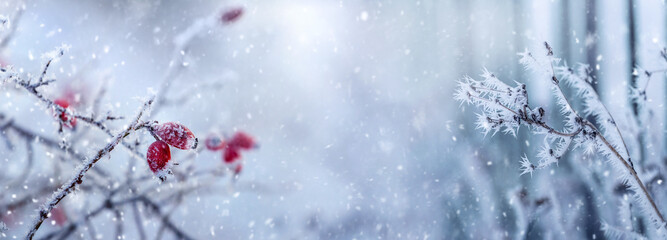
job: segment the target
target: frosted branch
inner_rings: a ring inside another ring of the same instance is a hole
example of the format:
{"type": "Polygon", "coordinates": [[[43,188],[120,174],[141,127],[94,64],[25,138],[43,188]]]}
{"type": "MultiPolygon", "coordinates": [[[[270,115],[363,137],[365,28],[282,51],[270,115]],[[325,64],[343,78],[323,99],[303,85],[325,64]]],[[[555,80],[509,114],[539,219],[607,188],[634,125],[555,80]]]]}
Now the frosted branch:
{"type": "Polygon", "coordinates": [[[155,97],[153,97],[144,104],[135,118],[125,130],[117,135],[114,139],[103,148],[99,150],[95,156],[82,164],[77,173],[57,191],[53,194],[39,210],[37,220],[26,237],[26,239],[32,239],[34,235],[48,215],[49,212],[64,198],[70,193],[73,192],[76,186],[82,183],[85,175],[101,158],[110,153],[121,140],[126,137],[132,132],[141,126],[140,120],[142,116],[152,103],[155,97]]]}
{"type": "Polygon", "coordinates": [[[22,16],[24,11],[25,11],[25,6],[22,1],[21,1],[14,16],[11,20],[4,18],[2,22],[3,25],[9,25],[9,29],[8,31],[3,33],[3,35],[5,35],[0,38],[0,50],[5,48],[14,36],[16,32],[18,26],[18,22],[22,16]]]}
{"type": "Polygon", "coordinates": [[[531,173],[535,170],[557,163],[560,158],[572,146],[590,146],[606,158],[611,165],[619,172],[622,180],[627,183],[634,192],[634,198],[645,211],[657,229],[664,232],[665,221],[651,196],[635,170],[623,138],[611,114],[599,99],[598,95],[592,88],[587,80],[588,70],[587,66],[582,66],[577,74],[566,65],[558,65],[560,60],[553,57],[553,51],[549,44],[545,43],[546,55],[538,59],[531,53],[527,51],[519,54],[521,58],[520,62],[528,69],[547,79],[552,85],[552,92],[557,99],[557,103],[560,107],[560,113],[564,119],[564,130],[558,130],[550,125],[545,120],[545,108],[540,106],[531,108],[528,102],[528,93],[524,84],[517,83],[513,86],[507,85],[486,70],[482,73],[483,80],[477,80],[467,77],[460,81],[454,98],[462,103],[472,104],[480,108],[482,112],[477,115],[477,128],[481,129],[484,134],[501,131],[515,136],[521,124],[526,125],[534,132],[545,136],[545,145],[538,153],[538,163],[534,164],[524,155],[521,160],[521,174],[531,173]],[[559,77],[563,78],[566,84],[576,89],[579,95],[584,101],[584,115],[580,115],[572,106],[563,93],[560,83],[559,77]],[[599,127],[585,119],[588,115],[596,118],[599,127]],[[603,134],[615,130],[614,134],[608,137],[603,134]]]}

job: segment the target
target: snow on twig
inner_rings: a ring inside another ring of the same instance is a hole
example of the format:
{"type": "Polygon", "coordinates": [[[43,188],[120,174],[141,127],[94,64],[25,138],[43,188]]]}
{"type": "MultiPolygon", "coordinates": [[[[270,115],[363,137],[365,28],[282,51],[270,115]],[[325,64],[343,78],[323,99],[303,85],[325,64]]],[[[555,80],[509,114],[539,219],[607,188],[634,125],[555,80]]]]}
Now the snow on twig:
{"type": "Polygon", "coordinates": [[[525,156],[521,159],[521,174],[531,173],[535,170],[544,168],[558,162],[570,147],[582,147],[590,152],[596,152],[604,156],[607,161],[619,174],[620,179],[627,184],[634,194],[633,199],[650,219],[659,234],[665,234],[665,220],[646,187],[635,170],[623,138],[613,118],[588,82],[589,70],[584,64],[576,72],[565,64],[560,65],[560,60],[553,57],[553,51],[548,43],[545,43],[546,55],[537,57],[527,51],[518,54],[522,57],[520,62],[527,69],[538,73],[539,77],[548,79],[564,120],[562,131],[545,121],[545,108],[540,106],[531,108],[528,99],[528,93],[525,84],[517,83],[513,87],[497,79],[495,75],[484,69],[481,81],[466,77],[461,80],[455,94],[455,100],[480,107],[481,113],[477,114],[477,127],[485,135],[490,132],[495,133],[499,131],[516,136],[516,132],[521,125],[527,125],[535,134],[545,135],[545,146],[537,153],[538,161],[535,165],[525,156]],[[578,97],[582,98],[584,103],[583,115],[575,111],[560,86],[561,81],[575,89],[578,97]],[[596,124],[585,119],[590,116],[596,118],[596,124]]]}
{"type": "Polygon", "coordinates": [[[138,114],[126,129],[120,133],[110,142],[103,148],[98,151],[96,155],[83,163],[77,171],[77,173],[49,198],[46,202],[40,209],[36,220],[26,237],[26,239],[32,239],[37,231],[52,209],[64,198],[70,193],[74,191],[77,185],[81,184],[86,173],[103,157],[110,153],[121,141],[124,138],[137,129],[144,123],[140,123],[141,118],[146,112],[154,100],[154,96],[144,103],[138,114]]]}

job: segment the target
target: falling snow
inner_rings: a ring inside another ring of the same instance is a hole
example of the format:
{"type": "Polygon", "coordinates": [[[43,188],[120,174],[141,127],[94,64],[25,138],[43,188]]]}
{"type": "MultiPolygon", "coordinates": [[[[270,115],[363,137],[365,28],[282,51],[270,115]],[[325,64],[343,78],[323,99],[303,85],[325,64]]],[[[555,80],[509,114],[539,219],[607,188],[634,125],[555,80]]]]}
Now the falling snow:
{"type": "Polygon", "coordinates": [[[0,4],[0,167],[0,239],[88,239],[662,239],[666,238],[667,106],[667,29],[665,1],[584,1],[562,0],[512,1],[258,1],[154,1],[119,0],[113,1],[5,1],[0,4]]]}

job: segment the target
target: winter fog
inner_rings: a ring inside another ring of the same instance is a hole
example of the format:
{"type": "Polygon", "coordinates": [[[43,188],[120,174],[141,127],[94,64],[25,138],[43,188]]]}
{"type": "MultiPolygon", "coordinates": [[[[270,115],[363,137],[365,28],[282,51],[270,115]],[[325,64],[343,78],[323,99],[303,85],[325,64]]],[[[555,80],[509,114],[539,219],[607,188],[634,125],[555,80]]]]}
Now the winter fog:
{"type": "Polygon", "coordinates": [[[94,1],[0,0],[0,239],[666,239],[667,178],[667,76],[667,7],[664,0],[414,1],[284,1],[136,0],[94,1]]]}

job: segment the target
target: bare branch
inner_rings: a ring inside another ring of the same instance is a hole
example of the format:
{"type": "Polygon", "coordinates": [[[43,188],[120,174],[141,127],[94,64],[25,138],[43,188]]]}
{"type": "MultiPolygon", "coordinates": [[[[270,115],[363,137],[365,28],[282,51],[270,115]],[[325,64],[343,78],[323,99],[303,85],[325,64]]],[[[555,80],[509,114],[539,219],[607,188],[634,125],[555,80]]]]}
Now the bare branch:
{"type": "Polygon", "coordinates": [[[657,228],[665,228],[666,223],[664,218],[650,194],[634,168],[627,147],[619,129],[611,114],[601,101],[595,90],[591,89],[588,82],[575,75],[572,69],[566,67],[559,67],[560,73],[564,75],[568,84],[575,87],[581,94],[588,107],[586,111],[611,126],[603,128],[609,130],[614,129],[618,137],[613,139],[614,143],[605,137],[599,126],[588,121],[574,109],[564,94],[554,66],[558,59],[553,58],[553,50],[549,44],[545,43],[547,61],[539,61],[529,52],[521,53],[521,62],[527,68],[542,74],[548,75],[553,86],[552,88],[565,119],[565,128],[569,131],[558,131],[543,121],[544,107],[529,108],[528,97],[524,85],[511,87],[497,79],[493,74],[486,71],[482,74],[484,80],[479,81],[468,78],[460,81],[455,97],[459,101],[475,105],[481,108],[484,113],[478,115],[478,128],[482,128],[484,133],[504,129],[504,132],[514,134],[521,124],[528,125],[538,133],[544,134],[546,139],[557,141],[555,149],[548,145],[539,155],[541,159],[540,164],[534,166],[526,157],[522,157],[521,166],[522,174],[531,173],[535,170],[557,162],[570,146],[573,139],[579,143],[593,144],[599,150],[622,175],[622,179],[627,179],[631,188],[635,190],[635,198],[648,213],[657,228]],[[623,149],[627,157],[622,154],[623,149]]]}
{"type": "Polygon", "coordinates": [[[25,7],[23,3],[23,1],[21,1],[15,15],[10,22],[11,26],[10,30],[5,33],[5,36],[0,39],[0,50],[5,49],[8,44],[14,36],[16,32],[18,25],[18,23],[22,16],[24,11],[25,11],[25,7]]]}
{"type": "Polygon", "coordinates": [[[92,168],[102,157],[110,153],[120,141],[142,125],[139,122],[142,116],[152,103],[155,97],[153,97],[144,104],[138,114],[127,128],[119,134],[109,143],[102,149],[98,151],[95,157],[83,164],[78,171],[78,173],[70,180],[62,186],[60,190],[54,193],[52,197],[48,199],[46,203],[39,211],[37,220],[26,237],[26,239],[32,239],[34,235],[41,225],[43,221],[47,218],[49,212],[65,197],[74,190],[77,185],[82,183],[86,172],[92,168]]]}

